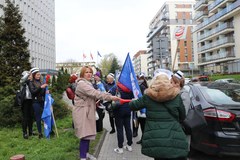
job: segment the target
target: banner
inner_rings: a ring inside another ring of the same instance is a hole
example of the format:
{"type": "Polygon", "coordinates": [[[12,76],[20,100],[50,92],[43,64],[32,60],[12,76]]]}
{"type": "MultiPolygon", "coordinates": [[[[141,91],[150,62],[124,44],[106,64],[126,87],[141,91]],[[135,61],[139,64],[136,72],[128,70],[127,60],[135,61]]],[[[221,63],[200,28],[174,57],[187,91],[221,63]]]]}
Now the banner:
{"type": "Polygon", "coordinates": [[[185,26],[179,26],[175,28],[173,36],[173,39],[179,40],[182,39],[186,39],[187,33],[187,28],[189,27],[185,26]]]}

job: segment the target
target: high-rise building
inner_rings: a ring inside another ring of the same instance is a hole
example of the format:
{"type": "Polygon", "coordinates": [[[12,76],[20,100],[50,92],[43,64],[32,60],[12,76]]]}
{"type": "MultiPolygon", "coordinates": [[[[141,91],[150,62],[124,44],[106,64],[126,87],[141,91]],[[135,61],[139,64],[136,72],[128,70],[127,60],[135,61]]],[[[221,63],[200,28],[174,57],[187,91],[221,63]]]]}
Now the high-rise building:
{"type": "MultiPolygon", "coordinates": [[[[19,6],[19,9],[22,14],[22,24],[26,31],[25,36],[29,42],[30,60],[31,65],[35,67],[39,67],[41,69],[55,69],[56,60],[55,41],[55,0],[11,0],[14,4],[19,6]]],[[[5,0],[0,0],[0,4],[5,5],[5,0]]],[[[0,8],[0,16],[4,13],[0,8]]]]}
{"type": "Polygon", "coordinates": [[[204,0],[198,0],[194,7],[196,12],[195,19],[197,23],[197,26],[194,32],[197,36],[197,40],[195,45],[197,47],[194,51],[195,55],[196,55],[199,68],[201,73],[240,73],[240,46],[236,44],[240,44],[240,7],[240,0],[210,0],[212,1],[204,0]]]}
{"type": "Polygon", "coordinates": [[[147,52],[149,53],[148,60],[148,75],[152,76],[155,69],[159,68],[163,68],[172,69],[172,66],[174,65],[174,70],[181,70],[187,73],[192,68],[190,68],[194,62],[193,45],[192,31],[194,26],[193,20],[194,12],[194,8],[195,1],[173,1],[165,2],[164,4],[157,13],[151,21],[149,27],[149,32],[147,36],[148,47],[149,49],[147,52]],[[173,37],[176,27],[183,27],[187,28],[187,32],[186,39],[180,40],[178,45],[178,40],[173,37]],[[173,65],[174,58],[176,53],[177,53],[176,61],[173,65]]]}
{"type": "Polygon", "coordinates": [[[148,53],[147,55],[146,50],[141,50],[137,52],[133,57],[133,64],[136,76],[137,75],[141,74],[139,73],[143,73],[147,76],[148,71],[147,70],[147,61],[148,53]]]}

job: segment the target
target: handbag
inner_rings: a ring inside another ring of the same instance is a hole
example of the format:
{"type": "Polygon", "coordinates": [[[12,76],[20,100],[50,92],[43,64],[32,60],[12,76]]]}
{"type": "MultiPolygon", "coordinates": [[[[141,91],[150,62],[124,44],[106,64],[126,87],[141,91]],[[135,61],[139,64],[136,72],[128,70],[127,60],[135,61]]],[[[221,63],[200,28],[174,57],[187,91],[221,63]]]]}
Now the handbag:
{"type": "Polygon", "coordinates": [[[96,110],[95,112],[95,116],[96,120],[99,120],[99,116],[96,110]]]}
{"type": "Polygon", "coordinates": [[[182,124],[183,124],[184,129],[189,132],[190,130],[190,132],[198,130],[208,125],[207,124],[207,123],[203,113],[201,105],[200,104],[198,105],[193,107],[192,104],[187,114],[185,119],[182,124]]]}

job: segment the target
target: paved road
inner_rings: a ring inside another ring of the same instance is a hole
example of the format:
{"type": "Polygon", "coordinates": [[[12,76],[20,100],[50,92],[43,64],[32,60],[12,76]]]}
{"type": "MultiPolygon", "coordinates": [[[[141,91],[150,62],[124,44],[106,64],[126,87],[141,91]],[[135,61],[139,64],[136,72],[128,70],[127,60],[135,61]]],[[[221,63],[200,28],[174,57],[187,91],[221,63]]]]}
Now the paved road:
{"type": "MultiPolygon", "coordinates": [[[[134,138],[133,139],[133,143],[132,148],[133,146],[133,150],[132,152],[128,152],[125,149],[123,154],[118,154],[113,151],[114,148],[117,148],[117,135],[116,131],[114,134],[109,134],[109,132],[111,129],[108,114],[106,114],[104,120],[104,128],[109,131],[107,133],[101,149],[98,158],[98,160],[153,160],[153,158],[150,158],[145,156],[141,154],[141,145],[135,143],[140,139],[141,134],[139,129],[138,137],[134,138]]],[[[124,145],[126,145],[126,137],[124,137],[124,145]]]]}

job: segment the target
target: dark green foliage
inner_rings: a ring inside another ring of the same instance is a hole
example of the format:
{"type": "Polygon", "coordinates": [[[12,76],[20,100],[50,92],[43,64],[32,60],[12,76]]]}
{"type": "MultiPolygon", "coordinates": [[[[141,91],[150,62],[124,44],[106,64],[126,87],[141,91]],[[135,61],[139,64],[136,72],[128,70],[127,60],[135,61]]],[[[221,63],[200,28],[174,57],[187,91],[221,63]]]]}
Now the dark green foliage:
{"type": "Polygon", "coordinates": [[[111,68],[110,69],[110,73],[116,74],[115,73],[115,71],[120,69],[120,66],[119,65],[116,57],[114,57],[112,61],[111,68]]]}
{"type": "Polygon", "coordinates": [[[62,99],[62,94],[57,93],[53,93],[52,96],[54,99],[53,107],[54,115],[55,117],[59,119],[59,118],[63,118],[67,115],[69,114],[70,110],[69,110],[67,105],[62,99]]]}
{"type": "Polygon", "coordinates": [[[58,72],[57,83],[55,83],[52,87],[52,91],[56,93],[58,93],[62,95],[62,93],[66,90],[68,83],[70,75],[66,73],[60,71],[58,72]]]}
{"type": "Polygon", "coordinates": [[[0,126],[10,126],[14,125],[20,121],[21,117],[21,111],[20,107],[16,108],[14,105],[14,99],[16,91],[19,89],[19,81],[21,77],[21,73],[25,70],[29,70],[31,66],[30,67],[29,58],[28,43],[24,37],[25,29],[21,25],[22,16],[19,11],[19,8],[15,6],[8,0],[6,0],[6,6],[0,6],[3,11],[3,15],[0,19],[0,79],[0,126]]]}

